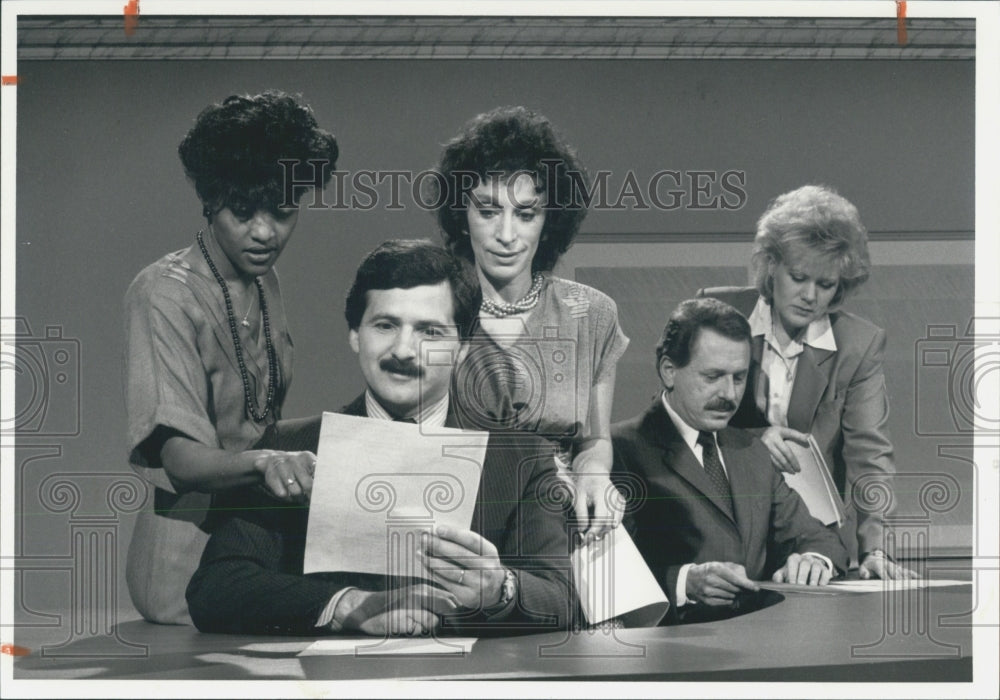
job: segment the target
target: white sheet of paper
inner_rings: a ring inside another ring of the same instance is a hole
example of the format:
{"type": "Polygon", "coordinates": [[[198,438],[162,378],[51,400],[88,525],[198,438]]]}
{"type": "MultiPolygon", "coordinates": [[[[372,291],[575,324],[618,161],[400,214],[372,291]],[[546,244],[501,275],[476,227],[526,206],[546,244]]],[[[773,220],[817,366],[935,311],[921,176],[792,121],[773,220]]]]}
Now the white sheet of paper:
{"type": "Polygon", "coordinates": [[[576,549],[572,556],[574,579],[583,610],[590,624],[597,624],[616,617],[622,620],[627,628],[656,626],[668,611],[669,602],[626,530],[620,526],[600,540],[593,541],[576,549]]]}
{"type": "Polygon", "coordinates": [[[304,572],[347,571],[378,574],[419,575],[413,556],[419,543],[419,533],[444,525],[467,530],[471,525],[489,433],[443,428],[425,431],[418,425],[330,413],[323,413],[305,548],[304,572]]]}
{"type": "Polygon", "coordinates": [[[840,498],[817,444],[810,434],[808,447],[791,441],[784,442],[792,451],[798,461],[801,471],[795,474],[783,472],[783,476],[787,484],[797,492],[804,502],[812,516],[826,525],[836,523],[839,527],[844,521],[844,513],[840,498]]]}
{"type": "Polygon", "coordinates": [[[905,579],[891,580],[869,579],[867,580],[835,581],[828,584],[831,588],[852,592],[876,592],[954,586],[971,585],[971,581],[966,581],[942,579],[905,579]]]}
{"type": "Polygon", "coordinates": [[[781,592],[793,592],[823,595],[852,594],[883,592],[939,587],[971,585],[969,581],[934,579],[911,579],[889,580],[870,579],[868,580],[834,581],[824,586],[810,586],[802,584],[776,583],[769,581],[762,581],[758,582],[761,588],[781,592]]]}
{"type": "Polygon", "coordinates": [[[323,656],[346,655],[354,656],[409,655],[464,655],[470,652],[477,639],[465,637],[445,638],[415,638],[401,637],[384,639],[368,638],[363,639],[355,638],[348,639],[334,638],[318,640],[307,647],[297,656],[323,656]]]}

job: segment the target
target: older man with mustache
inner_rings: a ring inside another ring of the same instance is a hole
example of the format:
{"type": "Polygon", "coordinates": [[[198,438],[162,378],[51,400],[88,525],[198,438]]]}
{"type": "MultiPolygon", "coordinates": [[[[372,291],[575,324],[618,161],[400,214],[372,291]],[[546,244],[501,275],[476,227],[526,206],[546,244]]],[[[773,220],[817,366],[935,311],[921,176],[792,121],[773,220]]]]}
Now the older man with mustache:
{"type": "Polygon", "coordinates": [[[671,315],[657,349],[657,370],[665,390],[645,413],[613,426],[614,475],[630,493],[628,522],[636,544],[672,604],[666,623],[689,622],[724,617],[760,603],[757,581],[769,576],[775,581],[824,586],[835,573],[846,570],[848,555],[837,535],[811,516],[803,502],[771,465],[767,447],[749,432],[726,426],[742,400],[750,359],[750,328],[746,319],[734,308],[713,298],[683,301],[671,315]]]}

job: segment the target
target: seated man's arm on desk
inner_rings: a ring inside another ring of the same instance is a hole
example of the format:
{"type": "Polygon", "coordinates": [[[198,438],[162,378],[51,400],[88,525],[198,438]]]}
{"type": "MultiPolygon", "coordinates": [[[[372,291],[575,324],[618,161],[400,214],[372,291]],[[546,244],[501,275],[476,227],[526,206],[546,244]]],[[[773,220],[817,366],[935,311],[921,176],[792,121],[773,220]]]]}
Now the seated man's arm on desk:
{"type": "Polygon", "coordinates": [[[772,497],[770,534],[773,540],[788,551],[793,552],[774,574],[774,581],[796,583],[825,584],[831,577],[847,571],[849,555],[836,533],[813,517],[799,495],[789,487],[778,471],[772,470],[771,477],[772,497]],[[819,581],[824,569],[828,575],[825,580],[819,581]]]}
{"type": "Polygon", "coordinates": [[[680,567],[671,567],[677,569],[675,582],[672,588],[676,599],[672,601],[679,608],[692,602],[711,606],[731,606],[736,600],[738,594],[744,591],[756,592],[760,587],[747,577],[746,571],[743,565],[732,562],[711,561],[698,564],[687,564],[680,567]]]}
{"type": "Polygon", "coordinates": [[[227,521],[218,528],[208,543],[200,565],[187,588],[188,610],[199,631],[245,634],[282,634],[307,636],[341,631],[346,633],[419,635],[437,628],[438,614],[456,609],[456,601],[444,592],[426,585],[409,585],[385,591],[385,577],[344,572],[304,575],[291,572],[301,569],[301,557],[294,555],[288,541],[302,536],[264,527],[260,522],[237,517],[227,521]]]}
{"type": "Polygon", "coordinates": [[[310,629],[334,594],[344,586],[334,582],[283,572],[281,564],[286,557],[285,536],[282,532],[266,528],[256,521],[233,516],[216,529],[205,548],[199,567],[191,579],[186,592],[190,614],[197,628],[204,632],[218,632],[268,634],[301,634],[315,631],[310,629]]]}
{"type": "Polygon", "coordinates": [[[292,535],[279,529],[270,528],[251,518],[233,517],[219,525],[208,542],[199,566],[188,586],[186,595],[192,620],[200,631],[252,634],[315,634],[323,631],[315,626],[335,594],[351,586],[371,586],[371,577],[356,574],[306,575],[292,573],[289,541],[292,535]]]}

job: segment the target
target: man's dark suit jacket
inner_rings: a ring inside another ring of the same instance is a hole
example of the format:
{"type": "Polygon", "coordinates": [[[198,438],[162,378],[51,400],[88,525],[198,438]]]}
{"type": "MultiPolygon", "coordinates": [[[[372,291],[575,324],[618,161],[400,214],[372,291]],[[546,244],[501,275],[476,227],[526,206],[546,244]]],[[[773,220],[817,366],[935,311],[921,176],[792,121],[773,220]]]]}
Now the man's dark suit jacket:
{"type": "MultiPolygon", "coordinates": [[[[829,314],[837,351],[833,352],[806,346],[800,356],[788,409],[788,423],[791,428],[813,435],[845,503],[846,521],[839,531],[848,551],[860,558],[875,549],[888,549],[885,533],[885,509],[879,507],[884,489],[891,491],[895,467],[888,427],[889,408],[882,360],[886,343],[886,332],[872,323],[847,311],[836,311],[829,314]],[[870,508],[858,508],[852,492],[856,483],[857,496],[871,499],[870,508]]],[[[760,371],[763,348],[763,337],[753,338],[747,387],[740,407],[730,422],[733,426],[754,429],[768,426],[766,415],[756,405],[754,391],[760,371]]],[[[760,295],[754,288],[719,287],[700,290],[697,295],[717,298],[733,306],[746,316],[750,315],[760,295]]]]}
{"type": "MultiPolygon", "coordinates": [[[[385,576],[344,572],[302,574],[308,507],[278,502],[256,491],[252,497],[259,506],[222,514],[187,590],[189,610],[196,627],[204,632],[316,635],[325,633],[314,625],[334,593],[352,585],[363,590],[383,590],[401,583],[385,576]]],[[[478,635],[553,631],[569,627],[576,618],[579,603],[570,581],[569,536],[562,504],[544,501],[558,482],[550,445],[532,435],[490,436],[471,528],[496,546],[503,564],[516,572],[518,583],[517,603],[507,616],[490,620],[480,613],[450,616],[443,620],[442,631],[478,635]]],[[[281,421],[267,430],[255,449],[317,450],[321,420],[320,416],[306,419],[281,421]]],[[[348,415],[366,416],[363,395],[342,410],[348,415]]],[[[446,425],[458,425],[450,414],[446,425]]]]}
{"type": "Polygon", "coordinates": [[[717,500],[704,469],[680,435],[659,399],[643,414],[612,426],[615,479],[634,482],[622,489],[631,494],[628,511],[634,541],[671,603],[668,622],[697,620],[698,605],[676,608],[676,585],[680,568],[685,564],[718,561],[742,564],[751,580],[770,578],[791,552],[814,552],[827,556],[840,571],[846,571],[848,555],[838,537],[809,514],[805,504],[772,466],[766,446],[746,431],[729,427],[716,434],[731,486],[735,521],[717,500]]]}

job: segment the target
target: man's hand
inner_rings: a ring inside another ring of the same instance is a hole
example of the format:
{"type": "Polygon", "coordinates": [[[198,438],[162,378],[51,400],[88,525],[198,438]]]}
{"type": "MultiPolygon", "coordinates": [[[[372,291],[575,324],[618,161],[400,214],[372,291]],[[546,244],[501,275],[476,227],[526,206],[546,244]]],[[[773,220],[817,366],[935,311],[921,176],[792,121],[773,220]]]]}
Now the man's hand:
{"type": "Polygon", "coordinates": [[[296,502],[307,502],[311,493],[317,457],[310,451],[290,452],[271,450],[257,450],[252,453],[254,468],[261,476],[265,487],[278,499],[296,502]]]}
{"type": "Polygon", "coordinates": [[[743,590],[758,591],[759,585],[747,578],[744,566],[729,562],[709,562],[691,566],[687,573],[685,596],[692,601],[711,606],[732,606],[738,593],[743,590]]]}
{"type": "Polygon", "coordinates": [[[789,583],[814,586],[827,584],[831,577],[831,571],[823,560],[813,556],[793,553],[788,557],[784,566],[773,574],[772,581],[779,583],[789,583]]]}
{"type": "Polygon", "coordinates": [[[477,533],[440,525],[436,531],[425,535],[417,553],[429,577],[454,597],[462,607],[478,610],[495,604],[500,600],[502,586],[505,576],[505,568],[500,560],[496,546],[477,533]]]}
{"type": "Polygon", "coordinates": [[[864,580],[876,578],[889,580],[900,579],[912,579],[919,578],[918,574],[914,571],[897,564],[888,559],[882,552],[876,550],[868,554],[860,565],[859,570],[859,578],[864,580]]]}
{"type": "Polygon", "coordinates": [[[416,636],[433,633],[438,627],[440,622],[439,615],[454,611],[458,606],[453,596],[434,586],[427,584],[420,584],[386,591],[374,592],[355,590],[347,591],[335,610],[335,618],[345,633],[357,632],[377,636],[416,636]]]}
{"type": "Polygon", "coordinates": [[[808,434],[800,432],[791,428],[778,426],[773,426],[766,429],[761,436],[761,440],[767,448],[770,454],[772,463],[778,470],[790,473],[798,473],[801,469],[793,453],[785,441],[792,441],[808,446],[808,434]]]}

